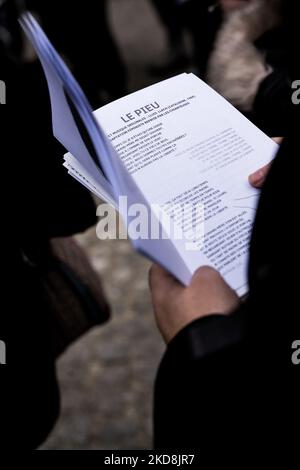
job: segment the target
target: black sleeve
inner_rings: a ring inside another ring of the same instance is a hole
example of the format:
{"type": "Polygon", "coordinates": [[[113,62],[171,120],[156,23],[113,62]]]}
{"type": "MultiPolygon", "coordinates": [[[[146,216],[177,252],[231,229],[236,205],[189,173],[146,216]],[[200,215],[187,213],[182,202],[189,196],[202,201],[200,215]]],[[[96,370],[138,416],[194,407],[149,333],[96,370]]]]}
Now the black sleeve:
{"type": "Polygon", "coordinates": [[[229,317],[220,315],[215,315],[196,320],[183,329],[170,343],[160,365],[155,387],[154,430],[154,447],[161,449],[198,449],[210,443],[221,439],[224,432],[225,423],[234,417],[235,424],[238,428],[238,420],[243,414],[241,403],[235,400],[237,396],[243,397],[244,381],[236,381],[237,377],[241,378],[244,349],[245,314],[242,310],[229,317]]]}
{"type": "Polygon", "coordinates": [[[275,70],[262,81],[260,85],[254,102],[253,111],[255,124],[270,136],[275,137],[286,136],[290,129],[291,123],[294,117],[295,109],[292,100],[292,81],[288,78],[287,74],[275,70]]]}

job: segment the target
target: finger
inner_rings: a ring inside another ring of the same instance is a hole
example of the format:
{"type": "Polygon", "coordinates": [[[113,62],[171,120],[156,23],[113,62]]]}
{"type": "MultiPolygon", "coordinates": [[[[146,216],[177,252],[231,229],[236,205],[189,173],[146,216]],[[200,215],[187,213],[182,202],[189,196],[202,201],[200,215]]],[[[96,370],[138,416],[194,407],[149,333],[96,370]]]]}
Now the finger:
{"type": "Polygon", "coordinates": [[[261,188],[263,185],[267,175],[271,166],[271,164],[269,164],[258,170],[249,176],[249,182],[253,187],[257,188],[261,188]]]}
{"type": "Polygon", "coordinates": [[[149,274],[149,279],[150,289],[153,290],[163,285],[166,286],[166,285],[170,286],[174,285],[179,284],[177,280],[167,271],[159,265],[157,264],[153,264],[150,269],[149,274]]]}
{"type": "Polygon", "coordinates": [[[280,145],[282,143],[283,139],[283,137],[273,137],[272,140],[276,142],[276,143],[280,145]]]}
{"type": "Polygon", "coordinates": [[[220,278],[221,276],[219,272],[217,270],[210,266],[203,266],[199,268],[195,271],[195,272],[192,279],[192,282],[196,282],[202,279],[203,280],[208,280],[220,278]]]}

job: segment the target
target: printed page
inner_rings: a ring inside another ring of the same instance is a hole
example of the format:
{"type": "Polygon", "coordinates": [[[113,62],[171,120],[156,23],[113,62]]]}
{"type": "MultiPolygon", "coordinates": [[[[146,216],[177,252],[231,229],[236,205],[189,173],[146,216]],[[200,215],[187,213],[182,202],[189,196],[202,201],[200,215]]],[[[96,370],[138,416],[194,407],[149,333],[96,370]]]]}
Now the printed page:
{"type": "Polygon", "coordinates": [[[248,184],[248,175],[271,160],[276,152],[278,146],[259,130],[225,100],[193,74],[183,74],[147,88],[106,106],[95,112],[97,119],[106,132],[118,154],[150,205],[160,206],[180,226],[186,236],[186,240],[172,240],[186,262],[191,276],[198,267],[204,264],[213,266],[220,271],[230,285],[242,296],[247,290],[247,267],[249,240],[255,215],[258,192],[248,184]],[[193,209],[196,205],[201,207],[197,218],[193,209]],[[182,208],[186,206],[188,210],[182,218],[182,208]]]}

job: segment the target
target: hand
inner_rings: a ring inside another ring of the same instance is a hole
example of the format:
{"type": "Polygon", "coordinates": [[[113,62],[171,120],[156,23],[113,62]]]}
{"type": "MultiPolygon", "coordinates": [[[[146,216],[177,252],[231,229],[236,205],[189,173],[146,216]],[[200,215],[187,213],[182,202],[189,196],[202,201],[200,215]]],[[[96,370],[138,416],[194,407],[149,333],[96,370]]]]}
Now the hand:
{"type": "Polygon", "coordinates": [[[158,265],[153,265],[150,271],[149,278],[150,287],[156,320],[159,330],[167,343],[183,328],[195,319],[212,314],[226,314],[234,310],[239,304],[239,299],[235,292],[229,287],[218,272],[212,268],[208,267],[203,267],[197,270],[193,277],[190,285],[185,287],[158,265]]]}
{"type": "MultiPolygon", "coordinates": [[[[249,176],[249,182],[252,186],[256,188],[261,189],[265,181],[269,171],[272,163],[269,163],[249,176]]],[[[272,139],[280,145],[283,140],[282,136],[277,138],[272,139]]]]}

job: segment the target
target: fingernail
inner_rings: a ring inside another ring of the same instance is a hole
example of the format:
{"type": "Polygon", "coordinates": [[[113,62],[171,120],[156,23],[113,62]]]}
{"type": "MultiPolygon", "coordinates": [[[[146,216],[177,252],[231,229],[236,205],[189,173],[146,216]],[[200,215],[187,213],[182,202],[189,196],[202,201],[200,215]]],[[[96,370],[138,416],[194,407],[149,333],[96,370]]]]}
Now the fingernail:
{"type": "Polygon", "coordinates": [[[260,170],[254,173],[249,176],[249,181],[251,185],[256,186],[257,186],[263,183],[264,181],[264,173],[260,170]]]}

